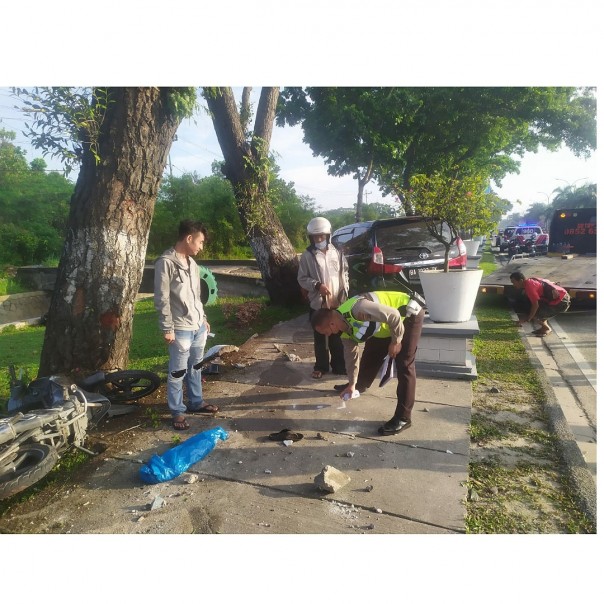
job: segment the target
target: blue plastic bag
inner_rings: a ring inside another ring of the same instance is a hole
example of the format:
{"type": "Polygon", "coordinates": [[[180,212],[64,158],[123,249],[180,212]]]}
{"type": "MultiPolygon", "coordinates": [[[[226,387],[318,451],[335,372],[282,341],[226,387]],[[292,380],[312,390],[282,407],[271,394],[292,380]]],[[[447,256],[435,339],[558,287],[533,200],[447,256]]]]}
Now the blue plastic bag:
{"type": "Polygon", "coordinates": [[[193,464],[204,458],[215,446],[219,438],[224,441],[228,438],[228,434],[222,427],[217,427],[198,434],[188,439],[181,444],[169,450],[161,456],[153,455],[149,462],[140,469],[140,475],[143,481],[150,484],[154,484],[170,480],[184,472],[193,464]]]}

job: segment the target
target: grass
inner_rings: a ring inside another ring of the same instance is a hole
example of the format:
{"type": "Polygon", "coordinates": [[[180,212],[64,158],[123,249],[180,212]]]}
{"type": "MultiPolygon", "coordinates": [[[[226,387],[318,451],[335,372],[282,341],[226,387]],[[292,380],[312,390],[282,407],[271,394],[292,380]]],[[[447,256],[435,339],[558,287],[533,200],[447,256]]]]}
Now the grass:
{"type": "MultiPolygon", "coordinates": [[[[220,298],[217,304],[206,307],[206,313],[217,344],[242,345],[252,334],[264,332],[279,322],[294,318],[308,311],[305,305],[284,308],[270,305],[268,298],[220,298]]],[[[31,379],[36,376],[44,337],[44,327],[26,327],[19,329],[11,326],[0,332],[0,348],[2,355],[0,362],[0,415],[10,395],[8,365],[13,364],[31,379]]],[[[137,302],[135,309],[129,368],[146,369],[165,375],[168,361],[167,349],[159,330],[157,315],[151,298],[137,302]]],[[[77,468],[86,463],[91,458],[85,453],[76,449],[70,449],[62,454],[58,463],[47,476],[21,493],[0,503],[0,516],[17,503],[29,500],[44,489],[65,483],[77,468]]],[[[153,409],[147,409],[146,414],[152,428],[159,428],[159,414],[153,409]]],[[[180,437],[175,435],[172,440],[173,445],[180,443],[180,437]]],[[[208,348],[215,344],[209,339],[208,348]]]]}
{"type": "MultiPolygon", "coordinates": [[[[469,465],[468,496],[466,507],[466,533],[592,533],[596,530],[578,509],[558,455],[556,438],[547,429],[544,408],[545,394],[530,363],[516,326],[512,323],[507,303],[503,297],[484,296],[478,299],[475,310],[480,326],[480,334],[473,340],[479,376],[473,385],[474,392],[470,437],[473,451],[469,465]],[[487,394],[495,385],[500,395],[487,394]],[[519,462],[511,462],[517,453],[519,462]]],[[[217,304],[206,308],[211,328],[217,337],[207,345],[222,344],[242,345],[252,334],[265,331],[277,323],[307,312],[306,306],[287,308],[269,306],[267,298],[220,298],[217,304]]],[[[152,298],[136,303],[129,368],[147,369],[165,375],[168,358],[158,325],[152,298]]],[[[8,364],[28,370],[30,376],[36,375],[44,334],[44,327],[29,327],[21,329],[9,328],[0,333],[0,402],[8,396],[8,364]]],[[[63,456],[60,465],[44,481],[62,480],[63,473],[85,461],[85,454],[76,451],[63,456]]],[[[487,275],[498,267],[487,250],[480,265],[487,275]]],[[[48,483],[42,481],[32,488],[34,493],[48,483]]]]}
{"type": "Polygon", "coordinates": [[[17,504],[33,499],[39,493],[46,489],[56,487],[57,491],[72,478],[74,472],[85,464],[90,460],[90,455],[78,449],[72,448],[63,453],[56,464],[48,474],[36,483],[19,493],[11,497],[0,502],[0,517],[17,504]]]}
{"type": "MultiPolygon", "coordinates": [[[[219,298],[217,304],[205,308],[212,332],[216,334],[215,338],[208,340],[207,348],[217,344],[229,344],[238,346],[245,342],[251,335],[265,331],[277,323],[300,315],[308,311],[306,306],[282,307],[270,305],[268,298],[231,298],[219,298]]],[[[0,333],[0,348],[2,352],[0,360],[0,413],[10,394],[8,366],[12,364],[18,369],[22,369],[32,378],[37,375],[45,328],[41,326],[26,327],[18,329],[11,325],[0,333]]],[[[133,335],[131,343],[129,368],[150,370],[164,376],[167,369],[168,358],[167,349],[159,330],[157,314],[151,298],[139,301],[136,305],[133,325],[133,335]]]]}
{"type": "MultiPolygon", "coordinates": [[[[307,312],[307,306],[282,307],[270,305],[268,298],[229,298],[219,298],[216,304],[205,308],[211,331],[216,334],[214,338],[209,338],[206,348],[220,344],[241,345],[255,333],[266,331],[276,324],[307,312]]],[[[129,368],[150,370],[161,374],[166,371],[168,359],[167,351],[158,327],[158,321],[152,298],[139,301],[136,305],[132,340],[130,350],[130,361],[129,368]]]]}
{"type": "MultiPolygon", "coordinates": [[[[560,456],[557,437],[549,431],[544,406],[546,396],[522,342],[518,329],[511,320],[507,299],[501,296],[483,296],[478,298],[475,310],[481,332],[475,337],[473,351],[476,356],[478,378],[473,384],[473,403],[470,430],[471,450],[466,508],[466,533],[595,533],[595,528],[580,510],[564,470],[565,466],[560,456]]],[[[480,265],[487,274],[498,267],[487,250],[480,265]]]]}
{"type": "Polygon", "coordinates": [[[22,293],[28,291],[28,290],[21,285],[17,280],[9,276],[4,275],[0,277],[0,296],[22,293]]]}

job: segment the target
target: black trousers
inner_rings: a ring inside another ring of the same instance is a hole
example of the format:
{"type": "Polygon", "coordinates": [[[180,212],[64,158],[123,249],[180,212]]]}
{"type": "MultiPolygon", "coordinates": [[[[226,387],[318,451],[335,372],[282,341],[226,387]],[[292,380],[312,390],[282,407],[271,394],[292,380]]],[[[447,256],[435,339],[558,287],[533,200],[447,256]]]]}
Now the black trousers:
{"type": "MultiPolygon", "coordinates": [[[[314,341],[315,360],[314,370],[329,374],[330,366],[333,373],[345,375],[346,373],[343,345],[339,334],[332,334],[327,338],[313,329],[314,341]]],[[[310,309],[309,318],[313,316],[314,310],[310,309]]]]}
{"type": "MultiPolygon", "coordinates": [[[[410,420],[412,411],[415,401],[416,379],[415,357],[423,325],[425,311],[423,310],[417,315],[411,316],[404,319],[404,333],[401,350],[395,358],[398,382],[397,391],[397,405],[393,416],[400,420],[410,420]]],[[[365,342],[360,364],[357,387],[369,388],[375,379],[382,364],[384,358],[388,353],[388,349],[391,338],[378,338],[372,337],[365,342]]]]}

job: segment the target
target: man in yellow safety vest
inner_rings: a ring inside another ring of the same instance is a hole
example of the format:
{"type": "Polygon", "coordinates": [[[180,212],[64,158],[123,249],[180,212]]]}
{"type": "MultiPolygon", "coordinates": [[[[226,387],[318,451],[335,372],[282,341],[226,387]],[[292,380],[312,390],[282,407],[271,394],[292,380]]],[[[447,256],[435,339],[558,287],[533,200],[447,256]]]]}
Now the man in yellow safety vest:
{"type": "Polygon", "coordinates": [[[356,389],[361,393],[371,386],[387,355],[394,360],[397,372],[397,405],[393,417],[377,430],[382,435],[393,435],[411,427],[411,413],[414,405],[416,384],[415,356],[422,329],[425,310],[407,294],[400,292],[374,291],[353,296],[336,309],[321,309],[316,311],[311,320],[312,327],[321,334],[326,335],[341,333],[344,346],[345,360],[349,383],[335,386],[342,398],[349,398],[356,389]],[[359,360],[359,345],[364,342],[363,356],[359,360]]]}

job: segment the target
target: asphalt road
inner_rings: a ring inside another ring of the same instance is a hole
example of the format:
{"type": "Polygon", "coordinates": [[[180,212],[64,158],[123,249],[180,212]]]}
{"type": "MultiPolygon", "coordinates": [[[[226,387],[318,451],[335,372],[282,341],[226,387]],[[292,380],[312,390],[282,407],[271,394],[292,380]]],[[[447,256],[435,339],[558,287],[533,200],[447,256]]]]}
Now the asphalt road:
{"type": "Polygon", "coordinates": [[[558,316],[554,319],[559,337],[563,338],[565,343],[576,359],[577,363],[581,369],[587,375],[596,388],[597,349],[596,345],[597,335],[597,314],[595,308],[577,308],[571,307],[568,312],[558,316]]]}
{"type": "Polygon", "coordinates": [[[568,424],[592,476],[596,479],[597,451],[597,387],[596,312],[595,308],[571,308],[569,311],[550,320],[554,333],[544,339],[528,336],[527,340],[543,367],[568,424]]]}

